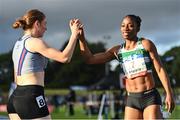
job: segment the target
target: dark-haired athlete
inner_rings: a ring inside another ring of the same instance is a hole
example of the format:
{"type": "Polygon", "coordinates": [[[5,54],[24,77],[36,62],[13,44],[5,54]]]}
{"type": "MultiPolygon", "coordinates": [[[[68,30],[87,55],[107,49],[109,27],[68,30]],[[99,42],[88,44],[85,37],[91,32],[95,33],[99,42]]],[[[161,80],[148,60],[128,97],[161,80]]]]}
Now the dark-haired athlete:
{"type": "Polygon", "coordinates": [[[172,112],[175,106],[174,102],[173,95],[168,76],[161,62],[159,57],[155,46],[152,41],[142,37],[138,37],[137,34],[140,30],[141,20],[139,16],[133,15],[128,15],[123,18],[120,28],[123,39],[125,40],[123,44],[113,47],[104,52],[92,54],[87,45],[85,39],[84,33],[82,28],[79,42],[82,55],[84,56],[85,60],[88,64],[93,64],[104,63],[116,58],[119,62],[124,73],[127,93],[128,93],[125,110],[125,115],[124,119],[162,119],[162,114],[160,108],[162,104],[160,95],[155,87],[155,80],[152,73],[152,66],[154,66],[157,73],[165,90],[166,94],[165,104],[169,112],[172,112]]]}

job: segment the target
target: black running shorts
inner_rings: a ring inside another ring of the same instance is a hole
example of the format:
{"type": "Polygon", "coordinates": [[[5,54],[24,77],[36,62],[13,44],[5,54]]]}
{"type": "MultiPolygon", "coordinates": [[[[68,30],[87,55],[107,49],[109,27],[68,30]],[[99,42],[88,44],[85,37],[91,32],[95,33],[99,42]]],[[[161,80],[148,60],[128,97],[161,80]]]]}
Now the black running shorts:
{"type": "Polygon", "coordinates": [[[7,107],[7,110],[9,114],[13,113],[17,113],[21,119],[31,119],[44,117],[48,115],[49,115],[49,113],[46,101],[45,102],[44,92],[44,88],[42,86],[36,85],[29,85],[25,86],[17,86],[17,87],[11,96],[10,96],[7,107]]]}
{"type": "Polygon", "coordinates": [[[150,105],[162,105],[162,103],[160,95],[158,91],[154,88],[143,92],[137,93],[128,93],[127,101],[126,102],[126,106],[137,109],[141,111],[142,111],[147,107],[150,105]]]}

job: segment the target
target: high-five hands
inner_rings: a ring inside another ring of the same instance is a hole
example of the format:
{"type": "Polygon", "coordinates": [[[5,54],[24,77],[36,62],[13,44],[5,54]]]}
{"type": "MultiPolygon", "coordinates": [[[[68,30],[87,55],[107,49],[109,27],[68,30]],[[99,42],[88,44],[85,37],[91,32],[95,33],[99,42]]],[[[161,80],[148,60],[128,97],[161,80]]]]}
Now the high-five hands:
{"type": "Polygon", "coordinates": [[[75,35],[79,34],[78,35],[80,34],[82,30],[81,29],[83,28],[83,24],[81,23],[79,19],[71,19],[69,24],[71,29],[72,34],[77,34],[75,35]]]}

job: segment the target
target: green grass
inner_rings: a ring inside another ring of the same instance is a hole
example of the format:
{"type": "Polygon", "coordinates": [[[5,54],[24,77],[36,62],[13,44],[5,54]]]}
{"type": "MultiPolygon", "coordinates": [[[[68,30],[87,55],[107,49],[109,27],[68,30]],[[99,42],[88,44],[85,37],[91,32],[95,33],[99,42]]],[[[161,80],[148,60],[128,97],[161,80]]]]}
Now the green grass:
{"type": "Polygon", "coordinates": [[[175,109],[170,117],[172,119],[176,119],[180,118],[180,105],[176,105],[175,109]]]}
{"type": "Polygon", "coordinates": [[[6,112],[0,112],[0,115],[3,116],[8,116],[8,113],[6,112]]]}
{"type": "MultiPolygon", "coordinates": [[[[80,106],[75,106],[75,114],[74,116],[70,116],[69,117],[68,112],[65,107],[64,105],[62,108],[55,109],[55,110],[51,115],[53,120],[54,119],[95,119],[97,120],[98,115],[95,115],[89,116],[84,113],[82,107],[80,106]]],[[[179,119],[180,117],[180,105],[177,105],[175,109],[171,115],[169,119],[179,119]]],[[[120,114],[120,117],[123,118],[123,114],[124,113],[120,114]]],[[[109,113],[109,120],[111,120],[111,117],[109,113]]]]}
{"type": "MultiPolygon", "coordinates": [[[[56,109],[55,108],[51,114],[52,119],[66,119],[71,120],[76,119],[80,120],[78,119],[84,119],[97,120],[98,115],[94,115],[90,116],[84,113],[82,106],[83,105],[75,105],[75,115],[71,116],[68,115],[68,112],[66,106],[62,106],[56,109]]],[[[180,105],[177,105],[175,108],[174,112],[172,114],[169,119],[179,119],[180,117],[180,105]]],[[[9,115],[5,112],[0,112],[0,115],[4,116],[8,116],[9,115]]],[[[123,118],[123,113],[119,116],[122,118],[123,118]]],[[[111,119],[111,117],[109,114],[109,120],[111,119]]]]}
{"type": "Polygon", "coordinates": [[[52,117],[52,119],[97,119],[97,115],[88,116],[83,110],[82,106],[80,104],[79,106],[75,106],[75,114],[72,116],[68,115],[68,111],[66,107],[67,106],[62,106],[54,110],[51,115],[52,117]]]}

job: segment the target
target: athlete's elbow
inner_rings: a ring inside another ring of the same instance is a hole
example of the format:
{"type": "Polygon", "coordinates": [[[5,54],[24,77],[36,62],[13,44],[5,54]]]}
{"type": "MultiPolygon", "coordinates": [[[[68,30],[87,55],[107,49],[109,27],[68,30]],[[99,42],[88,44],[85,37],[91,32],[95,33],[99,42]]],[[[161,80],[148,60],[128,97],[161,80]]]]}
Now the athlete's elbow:
{"type": "Polygon", "coordinates": [[[63,59],[63,63],[70,63],[71,59],[72,58],[66,57],[63,59]]]}
{"type": "Polygon", "coordinates": [[[69,63],[70,62],[70,58],[66,57],[60,57],[62,58],[58,58],[57,61],[61,63],[69,63]]]}
{"type": "Polygon", "coordinates": [[[71,61],[71,59],[68,59],[64,62],[66,63],[70,63],[71,61]]]}

